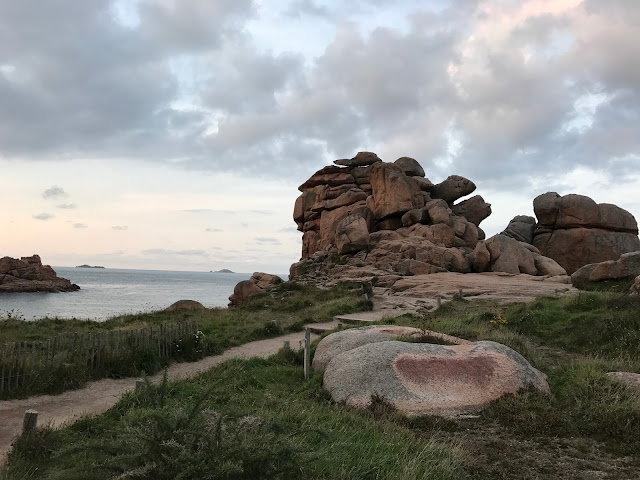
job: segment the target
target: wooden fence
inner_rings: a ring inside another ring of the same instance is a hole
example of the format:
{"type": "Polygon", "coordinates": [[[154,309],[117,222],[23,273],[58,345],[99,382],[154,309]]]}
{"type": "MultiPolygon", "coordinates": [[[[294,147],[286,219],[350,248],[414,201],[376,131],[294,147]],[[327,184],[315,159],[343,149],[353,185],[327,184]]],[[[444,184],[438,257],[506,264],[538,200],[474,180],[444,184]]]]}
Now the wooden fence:
{"type": "Polygon", "coordinates": [[[151,349],[156,351],[160,357],[172,357],[178,353],[184,341],[188,339],[192,341],[198,334],[197,322],[181,322],[179,323],[168,323],[137,329],[84,333],[72,333],[62,334],[45,341],[24,341],[0,345],[0,398],[5,393],[22,386],[55,369],[67,365],[84,365],[87,369],[95,370],[110,362],[125,360],[127,355],[141,349],[151,349]]]}

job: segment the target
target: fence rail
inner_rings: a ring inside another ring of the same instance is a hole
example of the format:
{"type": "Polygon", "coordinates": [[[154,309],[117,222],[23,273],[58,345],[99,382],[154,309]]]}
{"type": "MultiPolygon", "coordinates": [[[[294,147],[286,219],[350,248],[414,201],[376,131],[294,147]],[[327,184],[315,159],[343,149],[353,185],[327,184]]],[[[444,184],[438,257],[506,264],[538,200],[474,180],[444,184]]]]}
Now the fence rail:
{"type": "Polygon", "coordinates": [[[65,333],[43,341],[26,341],[0,344],[0,396],[33,381],[55,369],[73,365],[80,365],[92,370],[98,369],[109,363],[125,359],[127,354],[143,349],[151,350],[160,357],[173,357],[180,351],[183,340],[198,334],[198,326],[196,322],[181,322],[179,323],[167,323],[136,329],[126,329],[103,332],[75,333],[65,333]]]}

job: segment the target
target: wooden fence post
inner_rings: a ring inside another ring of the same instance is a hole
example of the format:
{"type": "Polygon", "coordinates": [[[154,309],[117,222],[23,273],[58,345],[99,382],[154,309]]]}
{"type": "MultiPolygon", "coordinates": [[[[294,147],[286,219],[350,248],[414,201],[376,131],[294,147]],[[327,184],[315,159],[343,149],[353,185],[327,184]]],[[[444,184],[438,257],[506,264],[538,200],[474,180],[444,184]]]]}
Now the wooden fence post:
{"type": "Polygon", "coordinates": [[[305,381],[309,380],[310,370],[310,328],[306,326],[305,330],[304,345],[304,373],[305,381]]]}
{"type": "Polygon", "coordinates": [[[23,426],[22,433],[24,434],[32,430],[37,427],[37,422],[38,412],[30,409],[25,412],[23,420],[23,426]]]}
{"type": "Polygon", "coordinates": [[[442,300],[440,295],[437,295],[436,298],[437,306],[438,310],[440,308],[442,304],[442,300]]]}

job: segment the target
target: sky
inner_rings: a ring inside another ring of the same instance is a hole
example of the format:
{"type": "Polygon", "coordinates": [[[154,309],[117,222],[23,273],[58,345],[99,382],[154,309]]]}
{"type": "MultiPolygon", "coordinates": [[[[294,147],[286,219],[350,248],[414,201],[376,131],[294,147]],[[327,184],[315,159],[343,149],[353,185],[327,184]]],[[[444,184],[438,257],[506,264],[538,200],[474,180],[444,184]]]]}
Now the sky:
{"type": "Polygon", "coordinates": [[[471,179],[494,213],[480,225],[490,235],[501,232],[515,214],[533,215],[532,199],[547,191],[588,195],[598,202],[614,203],[640,217],[640,2],[627,0],[359,0],[19,0],[2,0],[0,10],[0,257],[40,254],[44,262],[55,266],[102,265],[106,267],[206,271],[228,268],[234,271],[284,273],[300,257],[301,237],[291,216],[300,183],[335,159],[352,157],[359,151],[374,151],[386,162],[408,155],[419,161],[434,184],[455,173],[471,179]]]}

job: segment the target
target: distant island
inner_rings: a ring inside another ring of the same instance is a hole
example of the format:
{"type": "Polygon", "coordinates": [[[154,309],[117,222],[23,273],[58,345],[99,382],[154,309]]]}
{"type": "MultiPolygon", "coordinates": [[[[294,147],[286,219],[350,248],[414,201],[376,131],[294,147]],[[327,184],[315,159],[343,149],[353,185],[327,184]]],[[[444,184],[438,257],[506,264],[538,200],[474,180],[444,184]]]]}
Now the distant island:
{"type": "Polygon", "coordinates": [[[103,269],[106,267],[102,266],[93,266],[85,264],[81,265],[75,267],[77,268],[96,268],[103,269]]]}
{"type": "Polygon", "coordinates": [[[222,269],[215,272],[211,271],[210,273],[236,273],[228,269],[222,269]]]}

